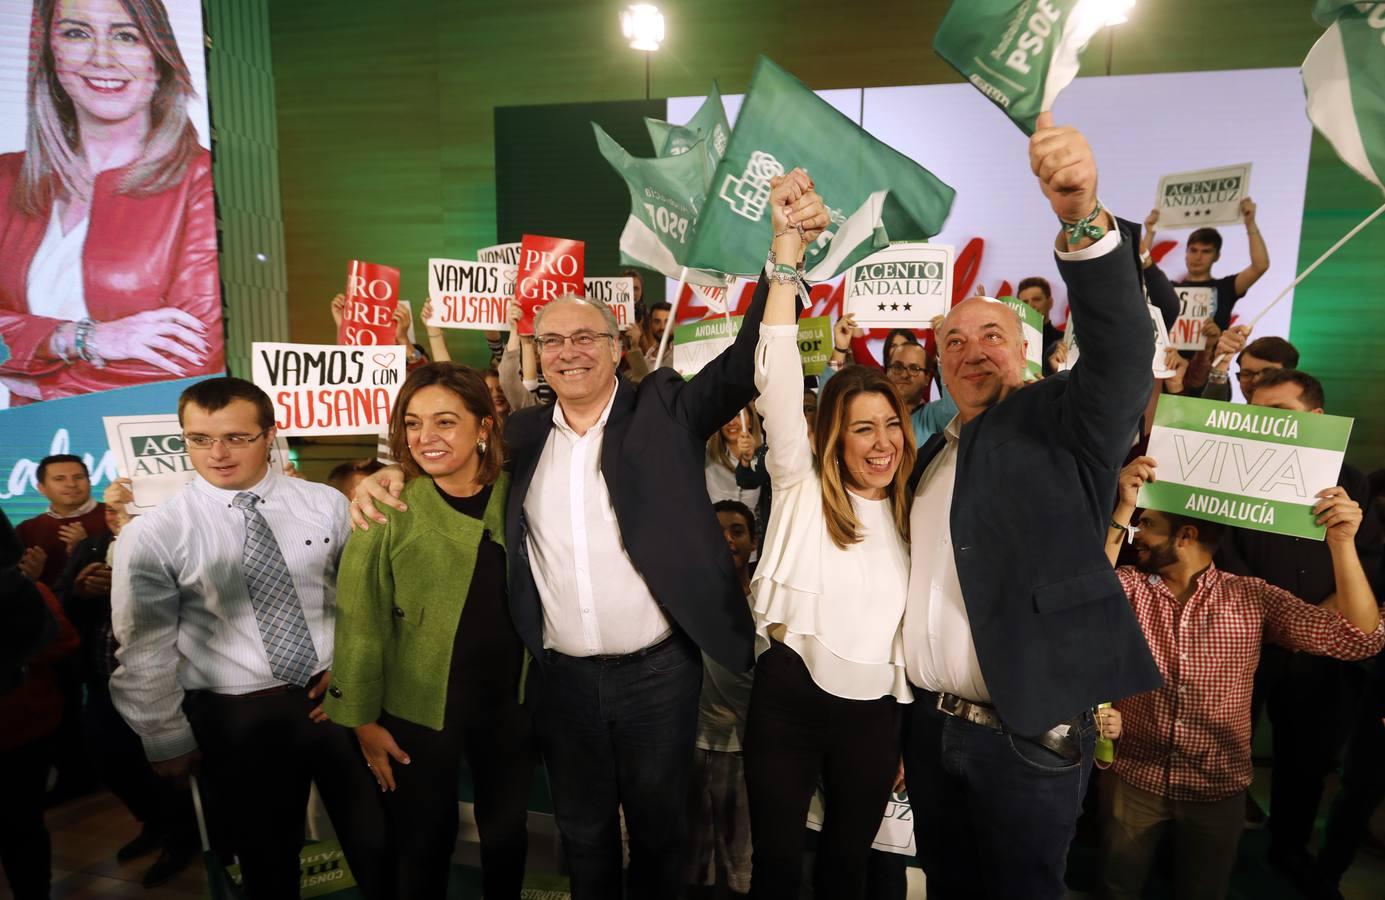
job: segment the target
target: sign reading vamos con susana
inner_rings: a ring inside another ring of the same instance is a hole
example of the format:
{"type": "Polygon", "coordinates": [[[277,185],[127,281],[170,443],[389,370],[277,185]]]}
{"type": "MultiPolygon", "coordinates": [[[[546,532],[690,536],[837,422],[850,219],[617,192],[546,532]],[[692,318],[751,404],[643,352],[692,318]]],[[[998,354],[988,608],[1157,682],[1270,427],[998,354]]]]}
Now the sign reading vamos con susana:
{"type": "Polygon", "coordinates": [[[1157,481],[1142,486],[1137,505],[1150,509],[1181,514],[1234,526],[1320,540],[1326,531],[1315,523],[1311,510],[1318,491],[1337,483],[1354,420],[1348,418],[1163,395],[1157,407],[1148,452],[1157,462],[1157,481]]]}

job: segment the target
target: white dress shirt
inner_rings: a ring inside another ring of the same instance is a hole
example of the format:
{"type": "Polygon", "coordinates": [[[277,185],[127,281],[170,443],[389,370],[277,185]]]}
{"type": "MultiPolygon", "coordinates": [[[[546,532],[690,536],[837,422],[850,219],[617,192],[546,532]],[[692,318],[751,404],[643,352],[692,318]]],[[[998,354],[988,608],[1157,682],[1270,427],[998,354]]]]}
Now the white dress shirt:
{"type": "MultiPolygon", "coordinates": [[[[113,629],[120,646],[116,656],[120,664],[110,680],[114,704],[142,740],[149,760],[170,759],[196,748],[196,742],[181,706],[185,690],[207,690],[228,694],[245,694],[282,685],[272,674],[241,566],[246,527],[243,511],[231,505],[237,491],[219,489],[198,476],[158,509],[132,520],[115,543],[111,596],[113,629]]],[[[262,498],[257,508],[274,534],[291,575],[321,668],[329,668],[332,661],[337,568],[350,530],[347,501],[330,487],[280,475],[272,465],[263,479],[249,490],[262,498]]]]}
{"type": "Polygon", "coordinates": [[[42,241],[31,262],[27,277],[26,292],[29,314],[70,321],[78,321],[88,316],[82,266],[83,250],[91,218],[87,215],[67,233],[63,234],[59,205],[55,203],[42,241]]]}
{"type": "MultiPolygon", "coordinates": [[[[919,482],[911,515],[911,559],[908,596],[903,625],[905,660],[910,683],[927,690],[954,694],[971,701],[990,702],[991,698],[979,662],[959,578],[951,539],[950,516],[954,491],[958,445],[962,424],[960,415],[953,418],[944,430],[945,446],[927,466],[919,482]]],[[[1079,261],[1104,255],[1122,246],[1119,232],[1113,229],[1086,249],[1056,254],[1064,260],[1079,261]]]]}
{"type": "Polygon", "coordinates": [[[761,558],[752,583],[757,655],[769,647],[771,630],[783,625],[782,642],[800,656],[817,686],[838,697],[865,701],[893,695],[900,703],[913,700],[906,678],[901,630],[909,579],[909,551],[895,524],[891,500],[868,500],[847,492],[860,527],[861,541],[842,549],[830,539],[823,507],[822,490],[802,414],[802,377],[796,325],[761,325],[755,360],[755,379],[767,434],[766,466],[771,478],[772,506],[761,558]]]}
{"type": "Polygon", "coordinates": [[[524,502],[528,554],[543,610],[545,647],[573,657],[628,654],[653,645],[672,632],[669,621],[625,550],[600,463],[606,425],[616,393],[616,384],[599,420],[580,436],[568,425],[560,403],[553,404],[554,424],[540,457],[524,502]]]}
{"type": "Polygon", "coordinates": [[[741,502],[754,513],[756,509],[760,496],[760,488],[744,489],[737,484],[735,470],[728,468],[724,464],[709,457],[704,466],[705,477],[709,496],[713,503],[728,500],[741,502]]]}

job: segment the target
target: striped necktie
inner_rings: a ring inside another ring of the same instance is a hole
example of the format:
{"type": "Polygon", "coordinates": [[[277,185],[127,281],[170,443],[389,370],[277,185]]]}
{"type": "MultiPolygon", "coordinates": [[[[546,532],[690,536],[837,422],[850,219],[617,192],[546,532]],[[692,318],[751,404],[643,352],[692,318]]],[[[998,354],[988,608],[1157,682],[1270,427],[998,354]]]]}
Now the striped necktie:
{"type": "Polygon", "coordinates": [[[243,570],[255,615],[272,673],[276,679],[298,686],[305,686],[318,667],[318,659],[306,621],[282,552],[268,524],[255,505],[262,499],[252,492],[240,492],[235,497],[232,504],[243,511],[246,533],[243,551],[243,570]]]}

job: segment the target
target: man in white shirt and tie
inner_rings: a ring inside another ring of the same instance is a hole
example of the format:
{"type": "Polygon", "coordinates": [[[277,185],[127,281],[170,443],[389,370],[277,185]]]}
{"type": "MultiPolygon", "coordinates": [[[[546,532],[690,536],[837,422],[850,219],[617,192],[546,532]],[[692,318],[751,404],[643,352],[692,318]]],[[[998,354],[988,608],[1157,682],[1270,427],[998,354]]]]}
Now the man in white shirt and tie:
{"type": "Polygon", "coordinates": [[[179,419],[196,478],[158,509],[133,521],[117,540],[112,579],[112,619],[120,664],[110,681],[113,702],[142,741],[155,772],[178,781],[199,773],[213,824],[239,860],[249,897],[298,897],[299,857],[310,782],[315,780],[339,833],[351,869],[367,897],[381,896],[379,875],[385,831],[376,789],[349,731],[326,722],[319,699],[330,686],[337,565],[350,530],[345,498],[329,487],[282,476],[268,462],[276,425],[270,398],[249,381],[224,376],[193,384],[179,398],[179,419]]]}
{"type": "Polygon", "coordinates": [[[1058,900],[1065,895],[1064,868],[1092,761],[1095,704],[1155,688],[1161,679],[1119,583],[1110,572],[1101,547],[1115,501],[1116,475],[1133,438],[1150,390],[1152,342],[1131,236],[1097,200],[1097,170],[1089,145],[1075,129],[1055,127],[1045,112],[1030,143],[1030,164],[1062,226],[1055,245],[1057,264],[1084,337],[1082,361],[1071,371],[1024,386],[1025,344],[1018,317],[1001,302],[974,296],[954,306],[938,329],[940,366],[959,414],[921,449],[914,475],[917,487],[911,518],[911,574],[903,628],[907,673],[916,695],[905,722],[904,759],[919,851],[931,898],[1016,898],[1058,900]]]}

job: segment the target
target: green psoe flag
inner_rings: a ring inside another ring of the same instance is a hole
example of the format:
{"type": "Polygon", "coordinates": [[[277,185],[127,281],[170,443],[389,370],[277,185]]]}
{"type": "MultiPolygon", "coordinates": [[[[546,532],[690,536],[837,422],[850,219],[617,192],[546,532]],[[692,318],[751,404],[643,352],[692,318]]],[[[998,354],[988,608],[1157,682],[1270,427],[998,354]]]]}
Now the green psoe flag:
{"type": "Polygon", "coordinates": [[[1027,134],[1033,134],[1038,113],[1051,109],[1056,97],[1077,75],[1081,50],[1102,26],[1124,20],[1124,12],[1134,1],[1113,3],[1109,0],[954,0],[935,33],[934,50],[1003,111],[1027,134]]]}
{"type": "Polygon", "coordinates": [[[1385,2],[1359,3],[1318,0],[1313,16],[1328,29],[1309,52],[1301,67],[1309,118],[1347,164],[1378,187],[1385,187],[1385,2]]]}
{"type": "MultiPolygon", "coordinates": [[[[691,152],[662,158],[646,159],[632,156],[597,124],[592,123],[599,151],[626,183],[631,197],[631,213],[620,238],[621,264],[649,268],[675,279],[680,277],[696,220],[705,200],[708,177],[706,157],[697,143],[691,152]]],[[[712,285],[724,283],[719,275],[689,272],[689,281],[712,285]]]]}
{"type": "Polygon", "coordinates": [[[891,241],[928,239],[940,231],[949,212],[955,191],[917,163],[877,140],[773,62],[760,57],[725,154],[715,171],[686,261],[693,268],[751,276],[762,270],[771,234],[768,210],[770,179],[796,167],[806,168],[831,212],[831,226],[807,251],[805,263],[809,281],[825,281],[891,241]]]}

